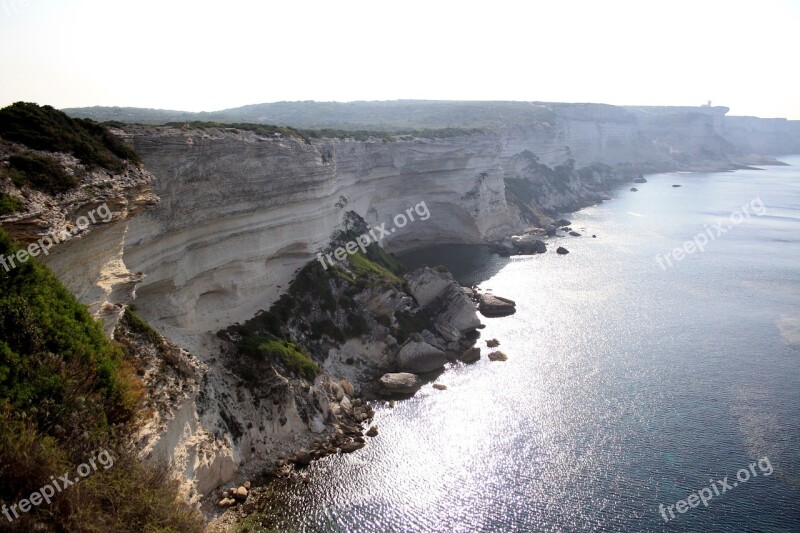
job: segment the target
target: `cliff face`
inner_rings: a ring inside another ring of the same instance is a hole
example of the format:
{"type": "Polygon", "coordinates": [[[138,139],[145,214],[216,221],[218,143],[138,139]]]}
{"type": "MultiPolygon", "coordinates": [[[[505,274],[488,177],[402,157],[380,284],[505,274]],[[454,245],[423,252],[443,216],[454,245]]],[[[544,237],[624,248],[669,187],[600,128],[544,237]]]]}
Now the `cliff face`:
{"type": "Polygon", "coordinates": [[[136,219],[129,231],[124,259],[129,268],[147,274],[137,291],[141,309],[148,309],[148,318],[176,327],[206,332],[240,321],[268,306],[287,285],[292,273],[312,259],[329,243],[332,232],[340,228],[345,211],[354,210],[373,227],[385,223],[387,229],[394,227],[393,218],[424,201],[431,217],[409,223],[387,237],[383,243],[391,250],[431,242],[481,242],[515,231],[521,224],[508,210],[499,158],[502,147],[497,135],[480,135],[440,141],[362,142],[335,139],[307,142],[297,138],[264,138],[253,133],[237,131],[155,128],[129,128],[130,139],[148,169],[161,177],[155,191],[162,199],[159,205],[136,219]]]}

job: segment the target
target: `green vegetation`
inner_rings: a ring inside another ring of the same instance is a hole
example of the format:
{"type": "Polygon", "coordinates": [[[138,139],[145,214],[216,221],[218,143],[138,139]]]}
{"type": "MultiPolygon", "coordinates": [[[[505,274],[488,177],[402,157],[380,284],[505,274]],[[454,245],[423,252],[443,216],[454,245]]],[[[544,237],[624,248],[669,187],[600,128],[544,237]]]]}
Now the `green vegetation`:
{"type": "Polygon", "coordinates": [[[203,130],[213,128],[228,130],[236,130],[251,131],[263,136],[274,136],[278,134],[285,137],[296,137],[308,143],[308,138],[301,132],[293,128],[263,124],[241,123],[225,123],[205,121],[191,121],[189,122],[169,122],[164,125],[168,126],[186,128],[199,129],[203,130]]]}
{"type": "Polygon", "coordinates": [[[49,106],[40,106],[33,103],[17,102],[0,110],[0,137],[6,140],[23,144],[33,149],[46,151],[71,153],[88,167],[98,166],[111,170],[121,170],[125,165],[125,161],[138,163],[139,159],[133,150],[113,134],[104,126],[88,119],[72,119],[64,113],[49,106]]]}
{"type": "Polygon", "coordinates": [[[20,200],[13,196],[2,193],[0,193],[0,216],[4,216],[12,214],[20,210],[22,206],[22,204],[20,200]]]}
{"type": "Polygon", "coordinates": [[[64,192],[75,187],[78,183],[74,176],[67,173],[59,162],[51,157],[30,153],[20,153],[9,156],[10,169],[9,173],[13,183],[18,187],[28,185],[39,190],[53,194],[64,192]]]}
{"type": "MultiPolygon", "coordinates": [[[[284,137],[292,137],[300,139],[307,143],[312,139],[329,138],[345,139],[349,138],[359,141],[364,141],[377,139],[386,142],[392,142],[404,137],[415,137],[431,139],[438,138],[448,138],[485,132],[487,130],[476,128],[408,129],[392,131],[334,129],[330,128],[316,129],[298,129],[290,127],[251,123],[199,121],[176,122],[172,121],[163,125],[182,128],[205,129],[214,128],[218,129],[251,131],[264,136],[274,136],[278,134],[284,137]]],[[[120,122],[106,122],[105,125],[112,126],[120,126],[120,122]]]]}
{"type": "Polygon", "coordinates": [[[279,361],[294,374],[312,381],[320,371],[319,365],[310,358],[302,346],[268,335],[244,336],[238,347],[240,353],[264,361],[279,361]]]}
{"type": "MultiPolygon", "coordinates": [[[[114,459],[113,467],[97,470],[75,487],[66,488],[49,504],[42,504],[6,526],[15,531],[202,531],[202,521],[189,509],[175,503],[177,487],[169,482],[164,471],[143,466],[128,445],[143,398],[143,388],[134,376],[135,360],[107,340],[100,325],[44,265],[33,259],[8,272],[0,268],[0,479],[0,501],[8,505],[14,504],[50,482],[51,477],[74,471],[100,449],[106,449],[114,459]]],[[[5,232],[0,229],[0,255],[7,256],[17,251],[5,232]]]]}
{"type": "Polygon", "coordinates": [[[122,319],[124,323],[133,333],[141,336],[152,345],[163,348],[165,345],[163,338],[143,319],[136,314],[130,307],[125,309],[122,319]]]}

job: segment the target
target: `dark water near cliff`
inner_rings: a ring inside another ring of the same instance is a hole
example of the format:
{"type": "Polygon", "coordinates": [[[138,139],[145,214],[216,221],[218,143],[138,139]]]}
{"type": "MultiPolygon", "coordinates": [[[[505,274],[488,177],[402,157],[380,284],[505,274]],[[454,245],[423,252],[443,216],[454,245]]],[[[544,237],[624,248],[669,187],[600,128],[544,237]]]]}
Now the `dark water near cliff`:
{"type": "MultiPolygon", "coordinates": [[[[800,531],[800,166],[731,173],[655,175],[635,193],[621,188],[613,201],[572,214],[573,227],[598,236],[550,240],[549,249],[563,243],[572,253],[508,258],[458,247],[439,247],[409,255],[409,261],[448,265],[464,283],[477,283],[517,302],[518,313],[510,317],[488,320],[480,342],[485,357],[475,365],[451,367],[437,380],[450,388],[440,392],[428,385],[413,399],[376,411],[380,435],[355,454],[327,458],[307,469],[311,483],[293,485],[286,494],[289,521],[279,529],[318,531],[726,531],[800,531]],[[766,214],[748,218],[691,255],[664,271],[655,260],[722,219],[730,225],[730,215],[758,197],[766,207],[766,214]],[[658,504],[671,505],[727,476],[731,487],[739,470],[766,457],[746,481],[665,523],[658,504]],[[509,361],[489,363],[484,338],[499,338],[509,361]]],[[[800,156],[785,159],[799,166],[800,156]]]]}

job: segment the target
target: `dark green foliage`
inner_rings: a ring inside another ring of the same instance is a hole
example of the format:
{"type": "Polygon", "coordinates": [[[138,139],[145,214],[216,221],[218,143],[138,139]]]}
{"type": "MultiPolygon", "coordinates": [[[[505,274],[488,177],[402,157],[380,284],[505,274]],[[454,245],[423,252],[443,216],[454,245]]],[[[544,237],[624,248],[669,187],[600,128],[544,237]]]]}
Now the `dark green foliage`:
{"type": "Polygon", "coordinates": [[[420,312],[415,314],[405,311],[396,311],[395,316],[397,321],[396,332],[396,337],[400,345],[407,340],[411,334],[427,329],[431,328],[430,320],[420,312]]]}
{"type": "Polygon", "coordinates": [[[111,170],[119,170],[124,168],[124,160],[138,164],[139,160],[133,150],[108,131],[106,127],[88,119],[72,119],[64,113],[49,106],[39,106],[33,103],[18,102],[0,110],[0,137],[39,150],[70,153],[88,166],[98,166],[111,170]]]}
{"type": "Polygon", "coordinates": [[[308,142],[307,136],[302,132],[293,128],[276,126],[265,124],[237,123],[226,123],[203,121],[192,121],[188,122],[169,122],[164,125],[174,127],[200,129],[208,129],[212,128],[251,131],[263,136],[274,136],[277,134],[284,137],[293,137],[308,142]]]}
{"type": "Polygon", "coordinates": [[[319,304],[321,309],[333,313],[336,309],[337,303],[332,293],[329,281],[331,276],[330,271],[323,268],[319,261],[312,261],[302,268],[296,277],[289,290],[289,294],[299,300],[304,299],[304,305],[308,305],[312,301],[319,304]]]}
{"type": "Polygon", "coordinates": [[[344,333],[347,338],[352,338],[367,334],[370,330],[368,322],[363,315],[355,313],[349,313],[347,316],[347,324],[344,333]]]}
{"type": "MultiPolygon", "coordinates": [[[[77,486],[64,489],[51,504],[42,504],[5,527],[15,531],[179,531],[202,531],[202,522],[194,512],[175,503],[178,488],[167,480],[165,473],[142,465],[128,444],[136,413],[141,406],[142,386],[134,377],[134,363],[106,339],[100,323],[66,290],[49,270],[33,258],[7,272],[0,267],[0,480],[0,502],[11,505],[50,482],[51,477],[71,472],[103,448],[114,458],[114,467],[100,468],[77,486]]],[[[6,233],[0,228],[0,255],[7,256],[16,252],[6,233]]]]}
{"type": "Polygon", "coordinates": [[[78,183],[75,177],[67,173],[58,161],[51,157],[30,153],[24,154],[20,153],[9,156],[11,179],[18,188],[27,185],[42,191],[55,194],[67,191],[75,187],[78,183]]]}
{"type": "Polygon", "coordinates": [[[0,193],[0,216],[4,216],[12,214],[20,210],[22,206],[22,202],[13,196],[2,193],[0,193]]]}
{"type": "Polygon", "coordinates": [[[310,333],[312,339],[317,340],[321,339],[323,335],[326,335],[332,339],[341,343],[345,341],[345,337],[341,330],[340,330],[331,319],[325,319],[327,320],[318,321],[311,324],[310,333]]]}

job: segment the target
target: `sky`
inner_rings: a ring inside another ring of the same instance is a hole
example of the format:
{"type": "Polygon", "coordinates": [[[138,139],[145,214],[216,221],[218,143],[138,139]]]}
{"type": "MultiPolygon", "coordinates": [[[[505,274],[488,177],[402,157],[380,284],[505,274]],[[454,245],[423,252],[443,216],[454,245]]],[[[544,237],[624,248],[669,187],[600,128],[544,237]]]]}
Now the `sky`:
{"type": "Polygon", "coordinates": [[[416,1],[283,0],[279,2],[143,0],[0,0],[0,107],[22,99],[61,108],[99,105],[211,111],[264,102],[308,100],[331,101],[417,99],[595,102],[622,105],[722,105],[731,108],[730,114],[800,119],[800,70],[797,65],[800,0],[716,1],[676,0],[596,1],[416,1]]]}

